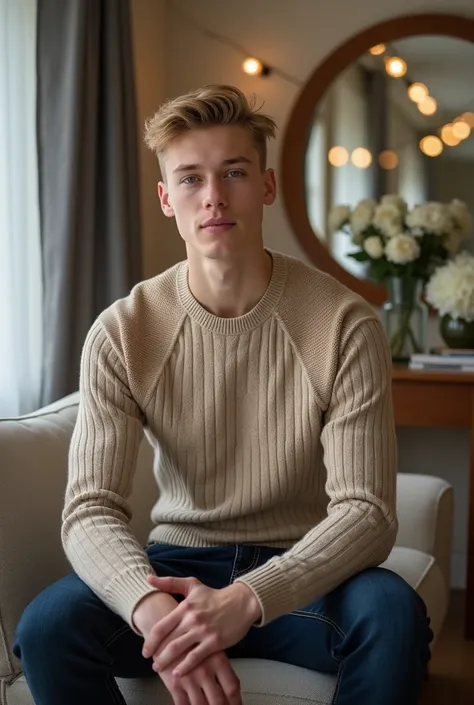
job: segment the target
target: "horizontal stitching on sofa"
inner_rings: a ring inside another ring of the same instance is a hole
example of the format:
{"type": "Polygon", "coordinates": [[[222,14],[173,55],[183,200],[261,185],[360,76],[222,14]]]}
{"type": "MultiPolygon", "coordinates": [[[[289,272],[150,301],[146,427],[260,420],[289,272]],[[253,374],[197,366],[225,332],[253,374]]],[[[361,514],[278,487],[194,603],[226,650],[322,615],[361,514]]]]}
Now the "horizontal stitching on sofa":
{"type": "Polygon", "coordinates": [[[310,705],[330,705],[330,702],[326,701],[316,701],[311,697],[299,696],[282,694],[277,692],[257,690],[255,687],[250,690],[241,689],[242,694],[256,695],[261,696],[273,697],[278,696],[279,700],[287,700],[291,702],[297,701],[303,703],[310,703],[310,705]]]}

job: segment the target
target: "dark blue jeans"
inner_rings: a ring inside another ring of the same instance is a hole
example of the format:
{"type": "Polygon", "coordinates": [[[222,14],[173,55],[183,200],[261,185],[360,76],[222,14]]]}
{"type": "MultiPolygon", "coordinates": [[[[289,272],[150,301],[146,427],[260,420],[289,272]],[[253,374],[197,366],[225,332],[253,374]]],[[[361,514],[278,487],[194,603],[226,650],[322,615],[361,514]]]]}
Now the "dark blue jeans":
{"type": "MultiPolygon", "coordinates": [[[[430,656],[429,644],[432,638],[424,602],[404,580],[391,571],[379,567],[363,571],[311,605],[279,618],[262,628],[253,627],[244,639],[227,652],[230,658],[257,658],[274,660],[337,675],[337,686],[332,705],[416,705],[430,656]]],[[[120,617],[108,609],[76,575],[72,574],[60,580],[40,593],[25,610],[18,626],[14,652],[21,662],[36,705],[124,705],[124,700],[115,683],[114,677],[155,677],[151,659],[145,660],[141,654],[143,639],[133,632],[120,617]]],[[[157,575],[194,576],[212,588],[224,588],[237,577],[265,562],[282,549],[244,545],[209,548],[191,548],[152,544],[146,549],[157,575]]]]}

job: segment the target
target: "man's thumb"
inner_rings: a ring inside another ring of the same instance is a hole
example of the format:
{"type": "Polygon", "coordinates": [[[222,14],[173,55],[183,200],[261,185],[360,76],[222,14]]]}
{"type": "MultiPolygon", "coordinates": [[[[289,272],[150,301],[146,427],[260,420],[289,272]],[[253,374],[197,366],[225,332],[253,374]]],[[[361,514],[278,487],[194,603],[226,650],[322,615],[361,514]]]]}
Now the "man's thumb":
{"type": "Polygon", "coordinates": [[[170,576],[160,577],[151,575],[147,577],[148,582],[162,591],[171,594],[179,594],[187,596],[192,588],[194,587],[196,582],[194,578],[179,578],[170,576]]]}

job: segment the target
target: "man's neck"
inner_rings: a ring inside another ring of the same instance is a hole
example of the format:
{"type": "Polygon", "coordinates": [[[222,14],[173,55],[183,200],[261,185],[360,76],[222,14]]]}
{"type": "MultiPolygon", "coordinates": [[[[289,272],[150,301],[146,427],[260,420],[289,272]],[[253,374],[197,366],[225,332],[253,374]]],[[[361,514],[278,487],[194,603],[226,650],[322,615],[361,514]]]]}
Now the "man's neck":
{"type": "Polygon", "coordinates": [[[241,316],[253,309],[264,294],[269,284],[272,274],[273,262],[271,257],[263,248],[250,256],[232,260],[211,260],[195,256],[188,252],[188,281],[191,292],[196,300],[208,311],[216,316],[231,318],[241,316]]]}

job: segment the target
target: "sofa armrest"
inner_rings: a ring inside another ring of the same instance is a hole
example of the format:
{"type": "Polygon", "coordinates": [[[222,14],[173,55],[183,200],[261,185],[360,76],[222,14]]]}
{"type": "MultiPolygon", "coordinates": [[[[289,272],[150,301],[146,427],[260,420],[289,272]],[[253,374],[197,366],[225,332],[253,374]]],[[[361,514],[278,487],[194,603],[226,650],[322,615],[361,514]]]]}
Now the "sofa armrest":
{"type": "Polygon", "coordinates": [[[397,508],[399,523],[399,529],[396,545],[420,550],[433,556],[441,569],[447,586],[450,585],[453,513],[453,490],[451,485],[441,478],[422,474],[399,473],[397,483],[397,508]]]}
{"type": "Polygon", "coordinates": [[[18,662],[11,653],[16,626],[25,607],[43,588],[69,571],[69,566],[61,545],[60,529],[61,515],[67,478],[67,460],[69,444],[77,413],[76,403],[74,399],[55,410],[51,409],[15,419],[0,419],[0,453],[1,475],[0,510],[0,677],[9,678],[21,670],[18,662]]]}
{"type": "MultiPolygon", "coordinates": [[[[29,415],[10,419],[0,419],[0,458],[1,476],[0,499],[0,678],[11,679],[21,670],[19,663],[12,653],[15,630],[24,609],[33,598],[46,587],[72,570],[61,545],[61,518],[67,481],[69,444],[77,417],[79,394],[75,393],[29,415]]],[[[130,503],[134,511],[130,526],[138,539],[145,545],[151,526],[150,511],[158,492],[152,471],[153,450],[149,442],[144,438],[140,447],[130,503]]]]}

